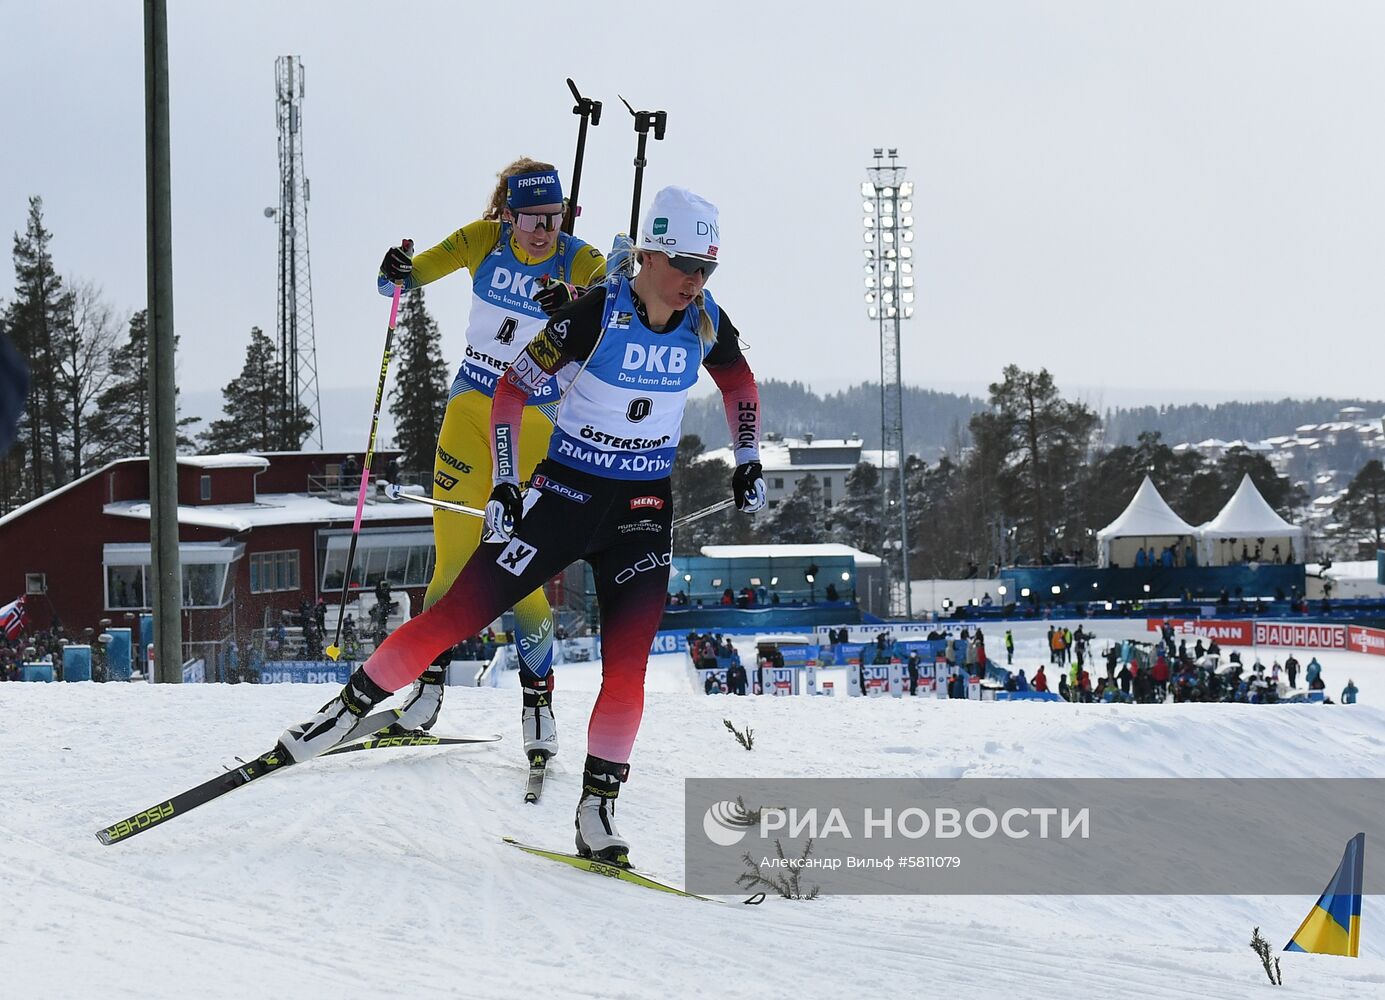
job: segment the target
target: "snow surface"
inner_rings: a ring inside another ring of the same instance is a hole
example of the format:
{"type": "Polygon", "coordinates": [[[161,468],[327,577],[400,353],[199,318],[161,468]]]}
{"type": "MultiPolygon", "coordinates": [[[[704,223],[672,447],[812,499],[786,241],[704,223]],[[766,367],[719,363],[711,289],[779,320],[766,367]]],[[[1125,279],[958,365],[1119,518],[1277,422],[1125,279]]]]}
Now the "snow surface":
{"type": "MultiPolygon", "coordinates": [[[[442,733],[501,732],[505,741],[485,747],[352,754],[291,768],[113,848],[99,845],[93,831],[213,775],[233,757],[263,752],[286,724],[303,719],[332,692],[323,686],[11,684],[1,686],[8,724],[0,735],[0,893],[9,919],[0,936],[0,997],[334,997],[872,997],[919,995],[1088,998],[1265,996],[1265,977],[1247,943],[1253,926],[1281,948],[1315,900],[1305,897],[831,897],[806,903],[769,899],[760,907],[720,906],[670,897],[562,868],[499,843],[503,835],[570,850],[586,723],[600,667],[560,666],[555,704],[564,741],[541,804],[524,806],[515,690],[451,688],[437,730],[442,733]]],[[[1091,706],[894,699],[709,697],[690,690],[682,655],[653,657],[645,717],[618,817],[642,868],[677,883],[682,879],[682,778],[697,776],[1037,776],[1381,776],[1385,760],[1385,674],[1371,656],[1335,653],[1320,656],[1333,684],[1355,675],[1365,703],[1354,706],[1091,706]],[[756,730],[755,751],[743,752],[722,726],[724,717],[756,730]]],[[[1360,959],[1281,953],[1286,996],[1379,997],[1385,994],[1385,905],[1369,895],[1363,905],[1360,959]]],[[[1338,857],[1304,859],[1330,878],[1338,857]]],[[[1038,643],[1026,640],[1016,660],[1038,660],[1038,643]]]]}

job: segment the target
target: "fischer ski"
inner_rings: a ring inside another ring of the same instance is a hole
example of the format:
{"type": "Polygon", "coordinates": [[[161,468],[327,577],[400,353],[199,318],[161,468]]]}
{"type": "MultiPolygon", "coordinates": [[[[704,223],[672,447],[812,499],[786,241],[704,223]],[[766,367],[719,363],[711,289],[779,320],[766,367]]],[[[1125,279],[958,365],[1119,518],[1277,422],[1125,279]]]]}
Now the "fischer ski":
{"type": "Polygon", "coordinates": [[[700,896],[666,884],[630,868],[592,858],[560,852],[555,852],[523,843],[506,836],[504,842],[532,855],[561,863],[582,871],[586,871],[675,895],[707,901],[712,901],[707,897],[700,896]]]}
{"type": "Polygon", "coordinates": [[[150,807],[97,832],[96,837],[104,845],[109,846],[121,842],[143,831],[189,811],[245,784],[292,764],[292,760],[279,745],[274,749],[230,771],[218,775],[161,803],[150,807]]]}
{"type": "MultiPolygon", "coordinates": [[[[96,832],[95,836],[104,845],[110,846],[213,800],[250,782],[295,763],[279,744],[274,749],[185,791],[96,832]]],[[[398,735],[379,737],[372,735],[396,719],[394,709],[370,714],[359,721],[337,746],[319,756],[352,751],[393,747],[455,745],[498,741],[502,737],[440,737],[421,731],[398,735]]]]}
{"type": "MultiPolygon", "coordinates": [[[[661,881],[634,869],[588,857],[552,851],[526,844],[509,837],[503,837],[504,842],[532,855],[567,865],[575,869],[619,880],[627,883],[686,898],[719,903],[723,901],[692,893],[661,881]]],[[[758,893],[743,901],[746,905],[757,905],[765,898],[763,893],[758,893]]]]}
{"type": "Polygon", "coordinates": [[[404,747],[422,747],[468,745],[498,742],[503,738],[499,735],[447,737],[436,735],[420,729],[401,734],[374,736],[349,744],[340,744],[318,756],[324,756],[364,750],[404,747]]]}
{"type": "Polygon", "coordinates": [[[526,787],[524,798],[525,803],[536,803],[542,794],[547,765],[548,756],[540,752],[536,751],[531,754],[526,787]]]}

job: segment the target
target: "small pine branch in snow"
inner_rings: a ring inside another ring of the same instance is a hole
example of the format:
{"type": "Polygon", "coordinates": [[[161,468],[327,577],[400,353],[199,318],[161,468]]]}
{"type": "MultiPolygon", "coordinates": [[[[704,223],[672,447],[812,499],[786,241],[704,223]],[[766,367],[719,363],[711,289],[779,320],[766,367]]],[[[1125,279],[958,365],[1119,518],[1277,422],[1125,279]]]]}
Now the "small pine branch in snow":
{"type": "Polygon", "coordinates": [[[747,889],[763,888],[776,893],[784,899],[803,900],[817,899],[821,886],[815,885],[805,893],[800,880],[801,865],[811,854],[814,841],[809,838],[797,863],[789,863],[780,840],[776,839],[775,846],[777,857],[785,866],[767,870],[747,852],[741,858],[749,870],[737,877],[737,884],[747,889]]]}
{"type": "Polygon", "coordinates": [[[760,826],[762,809],[758,808],[753,809],[747,806],[742,796],[738,795],[736,801],[745,819],[745,824],[750,827],[760,826]]]}
{"type": "Polygon", "coordinates": [[[727,730],[731,732],[742,747],[748,751],[753,750],[753,730],[748,727],[743,732],[737,729],[733,723],[728,719],[724,719],[724,724],[727,730]]]}
{"type": "Polygon", "coordinates": [[[1259,956],[1271,985],[1282,985],[1282,976],[1280,972],[1279,960],[1277,956],[1272,958],[1269,943],[1260,935],[1258,926],[1253,929],[1250,945],[1259,956]]]}

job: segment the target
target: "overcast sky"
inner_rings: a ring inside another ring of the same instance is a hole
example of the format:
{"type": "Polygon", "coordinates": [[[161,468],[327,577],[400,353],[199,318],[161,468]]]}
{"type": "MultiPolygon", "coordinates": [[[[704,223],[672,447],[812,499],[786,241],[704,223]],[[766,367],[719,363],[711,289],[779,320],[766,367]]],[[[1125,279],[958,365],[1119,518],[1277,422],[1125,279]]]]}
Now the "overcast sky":
{"type": "MultiPolygon", "coordinates": [[[[666,140],[649,145],[645,197],[668,182],[689,186],[721,206],[722,264],[710,287],[742,330],[759,377],[802,380],[822,392],[879,376],[878,333],[863,304],[861,184],[874,146],[896,146],[915,186],[917,313],[904,327],[905,383],[980,393],[1006,363],[1049,370],[1096,405],[1297,395],[1382,396],[1379,342],[1385,323],[1385,6],[1367,3],[1211,2],[907,2],[888,7],[815,1],[675,4],[190,2],[169,3],[176,327],[183,392],[216,391],[240,370],[251,325],[275,329],[276,231],[262,210],[277,203],[274,57],[297,53],[306,67],[304,135],[319,376],[323,387],[360,387],[367,417],[389,307],[373,286],[383,249],[407,235],[424,248],[479,215],[498,169],[519,153],[557,162],[569,183],[577,125],[564,77],[605,103],[603,123],[589,134],[578,235],[602,246],[629,220],[635,132],[617,96],[670,115],[666,140]]],[[[23,230],[28,195],[41,194],[60,271],[97,282],[123,311],[144,305],[143,10],[139,2],[0,1],[0,91],[6,95],[0,171],[0,229],[23,230]]],[[[460,274],[428,288],[451,366],[460,359],[470,282],[460,274]]]]}

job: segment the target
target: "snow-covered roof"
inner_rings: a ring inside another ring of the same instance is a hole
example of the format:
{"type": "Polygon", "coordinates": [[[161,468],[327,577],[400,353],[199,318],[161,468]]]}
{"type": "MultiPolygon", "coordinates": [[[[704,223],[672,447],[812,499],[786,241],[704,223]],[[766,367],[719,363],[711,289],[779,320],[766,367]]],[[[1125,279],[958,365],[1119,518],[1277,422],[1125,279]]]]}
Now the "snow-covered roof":
{"type": "Polygon", "coordinates": [[[802,544],[704,545],[700,551],[703,556],[716,559],[761,558],[797,558],[852,557],[858,567],[873,567],[881,565],[881,558],[840,543],[811,543],[802,544]]]}
{"type": "Polygon", "coordinates": [[[178,464],[210,469],[221,468],[253,468],[266,469],[270,464],[268,459],[260,456],[234,453],[178,456],[178,464]]]}
{"type": "Polygon", "coordinates": [[[1334,562],[1330,568],[1324,571],[1321,575],[1335,579],[1365,579],[1373,581],[1377,579],[1378,565],[1376,559],[1361,561],[1334,562]]]}
{"type": "MultiPolygon", "coordinates": [[[[147,456],[112,460],[98,469],[93,470],[70,482],[54,489],[0,516],[1,526],[56,498],[119,464],[133,462],[148,462],[147,456]]],[[[239,454],[226,454],[206,456],[177,456],[178,464],[209,468],[247,467],[264,469],[268,467],[268,460],[258,456],[239,454]]]]}
{"type": "MultiPolygon", "coordinates": [[[[355,505],[335,503],[326,498],[301,494],[265,494],[255,504],[179,505],[178,518],[180,524],[237,532],[276,525],[310,523],[322,523],[354,519],[355,505]]],[[[362,516],[363,522],[394,522],[414,520],[430,516],[430,512],[415,502],[366,503],[362,516]]],[[[120,502],[104,505],[103,514],[145,520],[150,518],[150,502],[141,500],[120,502]]]]}
{"type": "Polygon", "coordinates": [[[1200,528],[1204,538],[1238,537],[1243,538],[1266,537],[1293,537],[1301,539],[1303,535],[1302,529],[1286,521],[1269,506],[1255,486],[1250,476],[1246,474],[1235,492],[1218,515],[1200,528]]]}
{"type": "MultiPolygon", "coordinates": [[[[849,470],[856,463],[792,463],[790,449],[799,450],[804,448],[815,449],[820,445],[838,448],[859,446],[859,439],[815,439],[810,446],[796,439],[786,439],[777,441],[762,440],[760,444],[760,462],[766,474],[773,473],[779,474],[805,472],[849,470]]],[[[735,466],[734,451],[729,447],[706,451],[697,457],[696,461],[708,461],[719,459],[730,465],[735,466]]],[[[878,449],[861,449],[860,460],[880,468],[882,452],[878,449]]],[[[884,451],[884,468],[897,468],[897,454],[894,450],[884,451]]]]}
{"type": "Polygon", "coordinates": [[[1099,540],[1104,541],[1124,537],[1151,537],[1194,536],[1197,532],[1168,506],[1149,477],[1145,476],[1137,492],[1121,515],[1097,533],[1099,540]]]}
{"type": "Polygon", "coordinates": [[[858,436],[849,438],[783,438],[781,443],[793,448],[828,448],[861,447],[863,443],[863,438],[858,436]]]}

